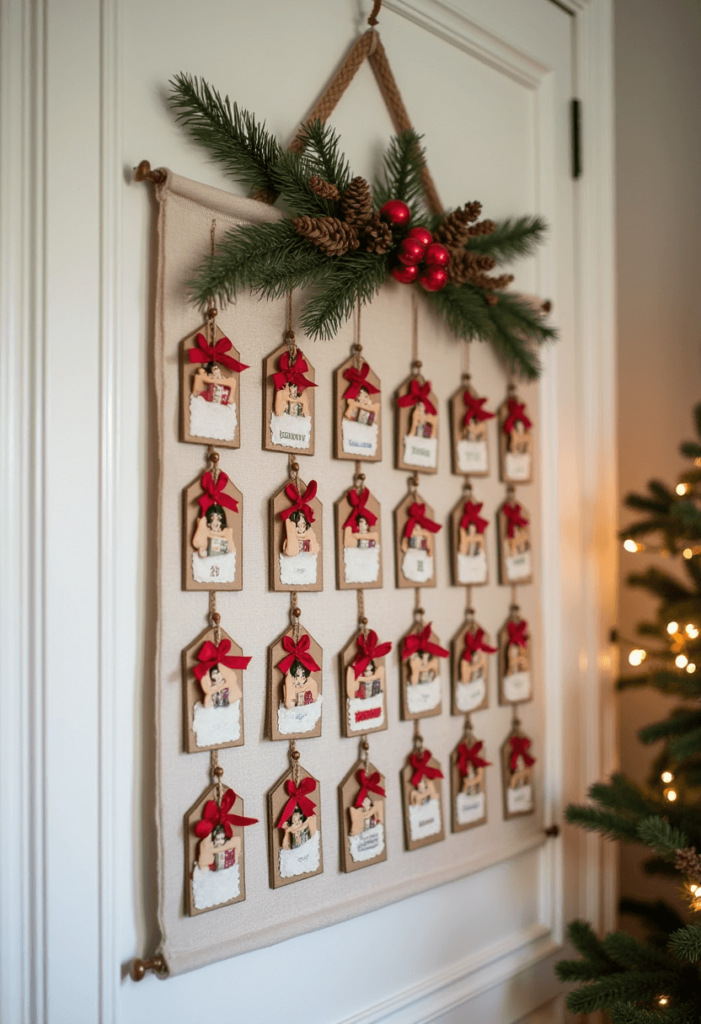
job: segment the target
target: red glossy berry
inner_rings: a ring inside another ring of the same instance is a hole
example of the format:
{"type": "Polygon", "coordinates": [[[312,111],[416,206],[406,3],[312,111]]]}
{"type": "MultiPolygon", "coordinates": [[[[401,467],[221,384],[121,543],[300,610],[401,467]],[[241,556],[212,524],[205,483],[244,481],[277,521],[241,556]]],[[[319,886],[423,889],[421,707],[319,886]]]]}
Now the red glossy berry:
{"type": "Polygon", "coordinates": [[[429,246],[433,241],[433,237],[430,231],[426,227],[418,226],[413,228],[408,231],[407,238],[412,238],[417,240],[425,247],[429,246]]]}
{"type": "Polygon", "coordinates": [[[406,266],[414,266],[420,264],[424,258],[425,246],[416,239],[406,238],[400,244],[398,248],[397,255],[400,262],[406,266]]]}
{"type": "Polygon", "coordinates": [[[381,215],[392,224],[398,226],[403,226],[408,224],[411,216],[411,212],[407,204],[400,200],[394,199],[385,203],[380,210],[381,215]]]}
{"type": "Polygon", "coordinates": [[[426,249],[424,257],[424,262],[428,265],[436,265],[444,267],[447,266],[450,260],[450,253],[446,247],[438,243],[432,243],[426,249]]]}
{"type": "Polygon", "coordinates": [[[445,268],[437,265],[432,265],[425,268],[421,274],[420,279],[420,283],[425,290],[431,292],[435,292],[445,287],[448,282],[448,273],[445,268]]]}
{"type": "Polygon", "coordinates": [[[418,278],[419,272],[419,268],[417,265],[409,266],[400,265],[393,268],[391,272],[395,279],[401,283],[409,284],[414,282],[418,278]]]}

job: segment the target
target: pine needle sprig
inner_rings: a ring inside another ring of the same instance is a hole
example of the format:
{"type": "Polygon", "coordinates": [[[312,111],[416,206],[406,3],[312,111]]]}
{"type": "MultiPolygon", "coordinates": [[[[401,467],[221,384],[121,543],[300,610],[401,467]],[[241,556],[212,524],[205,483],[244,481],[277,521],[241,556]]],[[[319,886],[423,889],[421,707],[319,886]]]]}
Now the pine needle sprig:
{"type": "Polygon", "coordinates": [[[464,247],[469,251],[493,256],[498,262],[508,262],[533,255],[546,236],[548,227],[547,223],[543,218],[535,216],[524,216],[517,218],[508,218],[498,223],[491,234],[470,237],[464,247]]]}
{"type": "Polygon", "coordinates": [[[391,199],[400,199],[411,208],[412,221],[419,223],[426,217],[423,206],[424,196],[423,183],[421,173],[425,163],[425,152],[421,145],[422,136],[418,135],[413,129],[408,129],[393,137],[384,157],[383,170],[373,186],[373,194],[375,205],[380,208],[391,199]]]}
{"type": "Polygon", "coordinates": [[[569,823],[578,825],[589,831],[599,832],[607,838],[619,840],[630,843],[635,843],[639,841],[635,823],[620,815],[610,811],[583,805],[569,805],[566,811],[566,819],[569,823]]]}
{"type": "Polygon", "coordinates": [[[349,319],[357,302],[367,304],[378,291],[386,279],[387,273],[386,260],[368,253],[355,252],[332,266],[326,278],[326,283],[305,305],[301,315],[300,323],[306,335],[313,339],[330,339],[336,334],[345,321],[349,319]]]}
{"type": "Polygon", "coordinates": [[[264,123],[259,123],[254,115],[232,103],[204,80],[188,74],[178,73],[172,81],[169,103],[175,114],[176,120],[188,130],[194,139],[208,150],[213,158],[221,163],[228,176],[254,191],[268,192],[275,189],[270,170],[278,163],[282,151],[278,142],[267,130],[264,123]]]}
{"type": "Polygon", "coordinates": [[[314,120],[305,124],[297,135],[305,143],[305,154],[312,168],[311,173],[317,175],[338,188],[339,192],[343,192],[348,185],[352,176],[348,161],[339,149],[339,136],[331,126],[318,120],[314,120]]]}
{"type": "Polygon", "coordinates": [[[637,829],[638,838],[642,844],[656,851],[659,856],[669,859],[674,859],[678,850],[688,847],[688,838],[684,833],[659,816],[651,816],[639,822],[637,829]]]}
{"type": "Polygon", "coordinates": [[[701,960],[701,925],[692,925],[682,928],[670,937],[669,947],[678,958],[685,961],[694,962],[701,960]]]}

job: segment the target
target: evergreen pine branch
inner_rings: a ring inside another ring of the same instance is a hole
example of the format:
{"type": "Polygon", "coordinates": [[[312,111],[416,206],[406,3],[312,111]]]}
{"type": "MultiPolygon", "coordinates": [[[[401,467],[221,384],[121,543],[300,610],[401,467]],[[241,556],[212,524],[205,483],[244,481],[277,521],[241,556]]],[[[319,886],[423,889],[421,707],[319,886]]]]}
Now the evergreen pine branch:
{"type": "MultiPolygon", "coordinates": [[[[589,923],[580,919],[575,919],[568,927],[568,939],[572,945],[582,957],[598,970],[599,975],[604,974],[615,973],[618,969],[616,964],[607,954],[602,943],[595,934],[589,923]]],[[[580,961],[570,961],[570,963],[577,963],[580,961]]]]}
{"type": "Polygon", "coordinates": [[[689,590],[682,585],[676,577],[651,566],[645,573],[633,573],[628,576],[626,581],[628,586],[644,589],[667,603],[681,602],[691,596],[689,590]]]}
{"type": "Polygon", "coordinates": [[[283,151],[275,166],[271,168],[270,176],[273,187],[289,213],[293,215],[324,216],[335,215],[335,203],[320,196],[313,192],[309,184],[309,178],[316,172],[314,166],[305,154],[300,155],[292,151],[283,151]]]}
{"type": "Polygon", "coordinates": [[[568,1009],[574,1014],[589,1014],[608,1009],[617,1003],[634,1001],[638,1002],[655,1000],[662,993],[670,993],[675,988],[676,974],[671,971],[625,971],[583,986],[569,994],[567,998],[568,1009]]]}
{"type": "Polygon", "coordinates": [[[638,816],[651,814],[651,806],[649,801],[635,784],[620,772],[613,775],[609,783],[594,783],[590,788],[588,794],[591,800],[598,802],[602,807],[621,812],[629,812],[638,816]]]}
{"type": "Polygon", "coordinates": [[[654,857],[647,858],[643,863],[643,869],[646,874],[653,876],[671,879],[678,880],[679,875],[673,864],[661,857],[654,857]]]}
{"type": "Polygon", "coordinates": [[[669,936],[678,929],[684,927],[684,921],[676,911],[661,900],[653,902],[625,898],[620,900],[619,909],[620,913],[637,917],[651,926],[658,934],[662,933],[669,936]]]}
{"type": "Polygon", "coordinates": [[[224,98],[204,80],[185,73],[178,73],[171,82],[170,106],[175,112],[176,120],[187,129],[195,140],[209,150],[211,157],[222,164],[227,175],[252,190],[274,191],[271,171],[279,159],[282,151],[278,142],[252,114],[230,102],[228,96],[224,98]]]}
{"type": "Polygon", "coordinates": [[[420,222],[424,217],[423,203],[424,191],[421,173],[425,163],[425,152],[421,144],[422,137],[412,129],[408,129],[393,137],[385,154],[381,175],[375,182],[373,188],[374,204],[380,209],[389,199],[400,199],[412,209],[412,222],[420,222]]]}
{"type": "Polygon", "coordinates": [[[701,754],[701,727],[690,731],[685,734],[674,739],[669,742],[669,752],[671,757],[676,761],[682,761],[693,756],[701,754]]]}
{"type": "Polygon", "coordinates": [[[666,1006],[662,1012],[658,1009],[654,1010],[645,1010],[631,1003],[625,1003],[610,1007],[609,1012],[611,1024],[662,1024],[697,1024],[696,1009],[688,1003],[682,1005],[666,1006]]]}
{"type": "Polygon", "coordinates": [[[328,260],[320,251],[297,234],[288,219],[273,223],[240,226],[228,232],[218,245],[213,260],[204,259],[190,284],[192,299],[202,307],[214,298],[221,307],[231,302],[239,291],[249,289],[271,299],[280,297],[293,288],[304,288],[328,274],[328,260]]]}
{"type": "Polygon", "coordinates": [[[300,321],[303,331],[312,339],[332,339],[351,314],[357,300],[366,305],[380,288],[387,276],[387,260],[370,253],[356,252],[336,261],[327,275],[324,285],[304,306],[300,321]]]}
{"type": "Polygon", "coordinates": [[[658,816],[652,816],[639,822],[637,829],[638,837],[643,844],[656,851],[659,856],[673,859],[676,855],[676,851],[688,847],[688,839],[680,830],[673,827],[668,822],[658,816]]]}
{"type": "Polygon", "coordinates": [[[701,445],[695,442],[685,442],[680,445],[680,453],[687,457],[695,459],[701,457],[701,445]]]}
{"type": "Polygon", "coordinates": [[[638,735],[641,741],[646,744],[656,743],[660,740],[682,735],[701,726],[701,711],[697,710],[690,711],[680,710],[675,710],[669,717],[661,722],[653,723],[639,730],[638,735]]]}
{"type": "Polygon", "coordinates": [[[351,180],[351,169],[345,157],[339,150],[339,136],[331,126],[319,120],[305,123],[298,135],[305,142],[305,154],[311,166],[311,173],[317,175],[338,188],[339,192],[343,192],[351,180]]]}
{"type": "Polygon", "coordinates": [[[578,825],[589,831],[599,832],[608,838],[620,840],[626,842],[640,842],[635,823],[610,811],[582,805],[569,805],[566,810],[566,819],[569,823],[578,825]]]}
{"type": "Polygon", "coordinates": [[[621,968],[625,970],[642,971],[659,971],[666,970],[673,971],[675,966],[673,961],[665,949],[658,949],[649,945],[641,943],[631,935],[623,931],[617,931],[606,936],[601,945],[609,958],[621,968]]]}
{"type": "Polygon", "coordinates": [[[701,925],[690,925],[682,928],[671,936],[669,944],[669,948],[679,959],[690,962],[696,962],[701,960],[701,925]]]}
{"type": "Polygon", "coordinates": [[[470,237],[465,246],[466,250],[492,256],[498,262],[507,262],[533,255],[540,244],[544,241],[548,228],[547,222],[541,217],[533,216],[523,216],[516,218],[509,218],[498,223],[491,234],[470,237]]]}

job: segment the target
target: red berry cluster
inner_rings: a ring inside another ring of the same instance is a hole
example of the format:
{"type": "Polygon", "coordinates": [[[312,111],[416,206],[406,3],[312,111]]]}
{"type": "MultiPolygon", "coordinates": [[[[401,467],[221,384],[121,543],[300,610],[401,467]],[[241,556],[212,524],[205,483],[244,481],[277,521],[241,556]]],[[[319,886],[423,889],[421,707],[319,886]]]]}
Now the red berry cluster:
{"type": "MultiPolygon", "coordinates": [[[[448,283],[448,266],[450,255],[447,249],[442,245],[433,241],[431,233],[424,227],[419,226],[410,229],[398,246],[397,255],[400,264],[392,269],[393,276],[401,283],[412,283],[418,279],[424,289],[433,292],[440,290],[448,283]]],[[[407,204],[400,200],[389,200],[381,209],[381,215],[394,226],[403,227],[409,224],[411,213],[407,204]]]]}

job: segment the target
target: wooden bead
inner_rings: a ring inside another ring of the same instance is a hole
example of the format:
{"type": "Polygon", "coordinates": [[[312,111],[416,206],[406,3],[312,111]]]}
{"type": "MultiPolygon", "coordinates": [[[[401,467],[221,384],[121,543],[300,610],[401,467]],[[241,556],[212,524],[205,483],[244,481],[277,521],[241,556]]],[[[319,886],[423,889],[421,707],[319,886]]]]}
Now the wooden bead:
{"type": "Polygon", "coordinates": [[[216,627],[219,625],[221,620],[221,616],[218,612],[214,612],[211,617],[212,621],[216,627]]]}
{"type": "Polygon", "coordinates": [[[298,761],[300,758],[300,752],[297,750],[293,750],[290,755],[291,757],[294,761],[298,761]]]}
{"type": "Polygon", "coordinates": [[[210,462],[216,465],[219,461],[220,460],[220,456],[218,452],[212,452],[209,457],[210,462]]]}
{"type": "Polygon", "coordinates": [[[224,774],[224,770],[221,766],[217,765],[214,769],[214,774],[217,778],[221,778],[224,774]]]}
{"type": "Polygon", "coordinates": [[[361,744],[361,746],[363,750],[368,751],[370,746],[368,740],[363,740],[361,744]]]}
{"type": "Polygon", "coordinates": [[[357,480],[364,482],[366,478],[365,474],[361,473],[360,473],[358,474],[357,475],[357,480]]]}
{"type": "Polygon", "coordinates": [[[422,368],[422,361],[418,360],[414,360],[412,364],[412,368],[418,370],[422,368]]]}
{"type": "Polygon", "coordinates": [[[425,610],[420,607],[416,609],[416,613],[418,616],[422,616],[425,614],[425,610]]]}
{"type": "Polygon", "coordinates": [[[369,621],[367,617],[362,617],[360,621],[362,623],[360,624],[364,626],[368,625],[368,621],[369,621]]]}
{"type": "Polygon", "coordinates": [[[293,617],[298,618],[301,616],[301,609],[297,607],[292,608],[292,613],[293,617]]]}
{"type": "Polygon", "coordinates": [[[207,314],[208,319],[214,319],[218,315],[218,311],[216,308],[212,307],[207,310],[206,316],[207,314]]]}
{"type": "Polygon", "coordinates": [[[292,463],[290,467],[293,472],[298,472],[299,470],[299,465],[296,461],[292,463]]]}

